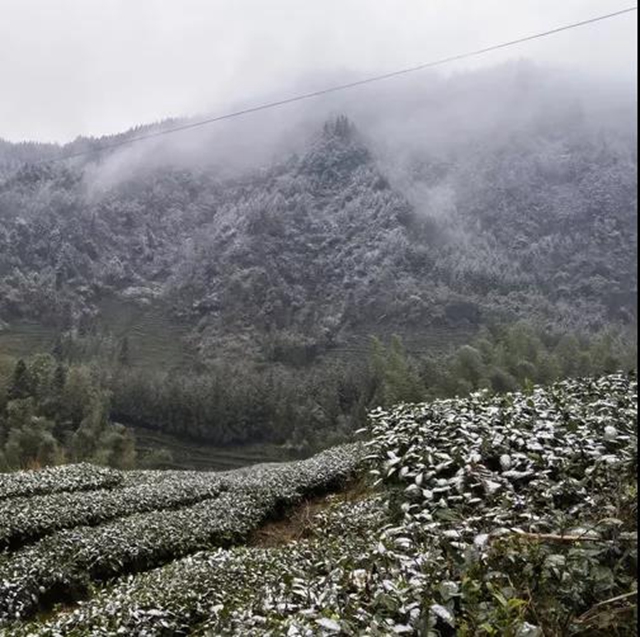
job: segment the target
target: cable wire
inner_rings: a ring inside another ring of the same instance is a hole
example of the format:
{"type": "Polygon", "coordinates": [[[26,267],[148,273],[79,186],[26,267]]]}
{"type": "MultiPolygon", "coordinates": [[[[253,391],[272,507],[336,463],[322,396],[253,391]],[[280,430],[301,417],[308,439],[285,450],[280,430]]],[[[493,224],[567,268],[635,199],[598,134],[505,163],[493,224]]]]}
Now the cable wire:
{"type": "Polygon", "coordinates": [[[379,75],[364,78],[359,80],[322,89],[270,102],[229,113],[145,134],[106,144],[98,148],[73,153],[63,154],[58,157],[41,160],[33,163],[37,164],[57,162],[97,153],[142,141],[172,134],[197,128],[222,121],[232,119],[298,102],[315,98],[402,76],[409,74],[482,55],[524,43],[600,22],[637,11],[638,6],[632,6],[618,11],[565,25],[527,36],[479,49],[447,57],[410,67],[379,75]]]}

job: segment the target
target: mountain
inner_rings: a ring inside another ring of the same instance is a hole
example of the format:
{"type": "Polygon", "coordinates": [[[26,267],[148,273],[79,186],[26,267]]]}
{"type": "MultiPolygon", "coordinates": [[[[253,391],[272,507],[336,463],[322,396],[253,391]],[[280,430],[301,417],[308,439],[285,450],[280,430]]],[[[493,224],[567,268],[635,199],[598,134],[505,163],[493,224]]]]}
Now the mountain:
{"type": "Polygon", "coordinates": [[[108,301],[159,309],[189,328],[188,339],[204,360],[239,355],[258,360],[310,360],[319,353],[369,334],[399,333],[407,336],[477,329],[480,325],[524,318],[548,325],[592,330],[635,320],[637,303],[637,163],[633,137],[594,124],[571,102],[541,119],[540,115],[498,135],[493,131],[445,148],[416,146],[402,157],[381,151],[371,131],[363,133],[345,116],[329,119],[301,148],[262,167],[227,175],[205,162],[198,166],[179,161],[149,162],[113,171],[119,153],[62,163],[15,163],[49,155],[50,147],[2,144],[4,178],[0,184],[0,320],[9,324],[28,319],[72,331],[96,330],[108,301]]]}
{"type": "Polygon", "coordinates": [[[558,380],[636,368],[634,329],[637,313],[637,143],[627,97],[608,90],[606,102],[577,79],[516,65],[397,88],[396,93],[353,97],[338,105],[350,116],[330,114],[320,106],[233,121],[218,130],[195,128],[187,135],[161,135],[131,145],[133,139],[175,125],[169,121],[100,139],[79,139],[66,146],[0,143],[0,467],[19,468],[66,458],[124,466],[180,463],[188,446],[269,445],[259,456],[304,454],[352,438],[375,406],[470,394],[475,390],[505,392],[558,380]],[[177,451],[174,457],[155,442],[134,449],[133,432],[142,440],[163,440],[177,451]],[[56,153],[76,157],[51,162],[56,153]]]}

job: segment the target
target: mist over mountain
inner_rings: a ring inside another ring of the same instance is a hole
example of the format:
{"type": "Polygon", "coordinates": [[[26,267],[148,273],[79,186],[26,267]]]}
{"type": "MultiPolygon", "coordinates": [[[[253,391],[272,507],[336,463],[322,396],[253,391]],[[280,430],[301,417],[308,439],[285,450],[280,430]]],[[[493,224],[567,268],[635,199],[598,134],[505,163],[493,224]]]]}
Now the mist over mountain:
{"type": "Polygon", "coordinates": [[[595,330],[611,323],[633,323],[637,304],[637,178],[636,135],[631,102],[616,85],[596,94],[586,79],[521,62],[444,79],[434,74],[419,82],[403,82],[342,97],[330,105],[315,103],[204,128],[57,163],[32,163],[61,153],[78,153],[179,124],[174,120],[99,140],[81,139],[61,149],[51,145],[2,143],[0,150],[3,178],[0,188],[0,319],[7,323],[23,318],[56,324],[61,330],[86,329],[97,319],[101,299],[113,296],[162,305],[191,326],[190,338],[206,359],[240,348],[251,357],[260,358],[267,344],[282,338],[322,350],[357,335],[420,332],[527,318],[541,324],[595,330]]]}

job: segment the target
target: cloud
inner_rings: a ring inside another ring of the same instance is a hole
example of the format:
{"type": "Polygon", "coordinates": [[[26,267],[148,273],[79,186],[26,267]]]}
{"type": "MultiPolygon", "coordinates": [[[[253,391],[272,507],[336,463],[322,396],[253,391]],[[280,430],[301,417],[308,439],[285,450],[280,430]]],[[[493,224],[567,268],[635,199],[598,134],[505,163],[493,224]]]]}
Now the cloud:
{"type": "MultiPolygon", "coordinates": [[[[0,77],[3,83],[0,104],[0,136],[15,141],[27,139],[66,141],[81,135],[99,135],[123,130],[135,125],[198,112],[222,112],[268,95],[287,95],[303,86],[317,88],[341,73],[356,76],[384,72],[539,31],[554,26],[626,7],[622,2],[607,0],[483,0],[326,0],[314,3],[297,0],[193,0],[103,0],[96,2],[73,0],[0,0],[0,77]]],[[[521,57],[577,68],[631,83],[637,74],[637,29],[632,15],[450,67],[452,72],[521,57]]]]}

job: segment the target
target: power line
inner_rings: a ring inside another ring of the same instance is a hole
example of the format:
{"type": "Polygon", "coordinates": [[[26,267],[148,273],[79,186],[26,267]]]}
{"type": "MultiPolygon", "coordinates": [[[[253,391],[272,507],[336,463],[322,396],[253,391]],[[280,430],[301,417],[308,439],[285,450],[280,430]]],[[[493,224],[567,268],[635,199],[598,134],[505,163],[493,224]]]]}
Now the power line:
{"type": "Polygon", "coordinates": [[[294,96],[225,114],[174,127],[137,136],[107,144],[95,149],[66,154],[56,157],[35,162],[36,164],[57,162],[97,153],[145,140],[193,129],[225,120],[232,119],[302,101],[307,100],[373,83],[382,81],[478,56],[563,32],[600,22],[637,11],[637,5],[618,11],[565,25],[506,42],[424,63],[419,65],[379,75],[294,96]]]}

